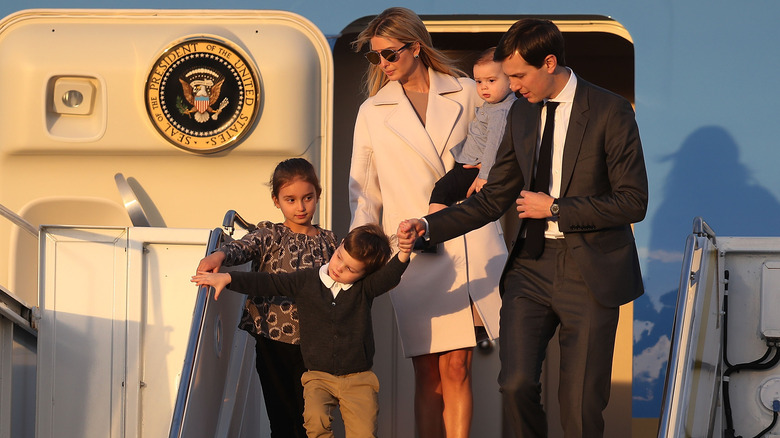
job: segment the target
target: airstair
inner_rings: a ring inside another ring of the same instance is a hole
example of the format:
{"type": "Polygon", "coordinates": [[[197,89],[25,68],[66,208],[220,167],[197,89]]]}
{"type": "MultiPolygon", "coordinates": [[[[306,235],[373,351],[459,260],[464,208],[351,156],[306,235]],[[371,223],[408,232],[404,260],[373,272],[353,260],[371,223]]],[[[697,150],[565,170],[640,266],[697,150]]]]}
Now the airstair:
{"type": "Polygon", "coordinates": [[[197,289],[188,281],[199,259],[231,237],[218,228],[214,230],[141,227],[98,227],[44,226],[41,230],[41,289],[38,343],[37,437],[81,436],[132,437],[249,437],[262,430],[259,386],[254,368],[254,341],[237,328],[244,297],[232,293],[217,301],[210,299],[207,288],[197,289]]]}
{"type": "MultiPolygon", "coordinates": [[[[236,223],[246,230],[254,228],[232,210],[225,216],[224,229],[182,229],[134,227],[42,226],[39,233],[40,275],[39,306],[30,306],[4,287],[0,291],[0,418],[15,420],[0,422],[0,437],[125,437],[249,437],[269,430],[262,405],[261,393],[254,366],[254,341],[238,327],[244,296],[229,293],[217,301],[210,298],[208,288],[197,288],[188,281],[199,259],[232,238],[236,223]]],[[[2,215],[24,230],[35,228],[5,208],[2,215]]],[[[230,270],[247,270],[248,264],[230,270]]],[[[145,222],[139,215],[133,221],[145,222]]]]}
{"type": "Polygon", "coordinates": [[[780,238],[766,237],[718,237],[702,218],[695,218],[691,235],[687,238],[678,296],[658,438],[705,437],[763,437],[780,436],[780,427],[776,426],[780,404],[780,348],[780,238]]]}

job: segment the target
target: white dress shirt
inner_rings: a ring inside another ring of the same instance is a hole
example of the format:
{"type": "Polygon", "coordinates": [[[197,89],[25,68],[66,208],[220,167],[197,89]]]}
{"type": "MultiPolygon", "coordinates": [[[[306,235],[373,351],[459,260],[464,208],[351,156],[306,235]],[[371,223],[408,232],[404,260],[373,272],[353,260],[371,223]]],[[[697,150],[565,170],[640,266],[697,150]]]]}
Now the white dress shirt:
{"type": "MultiPolygon", "coordinates": [[[[558,95],[549,100],[560,103],[556,109],[554,126],[553,141],[552,171],[550,182],[549,194],[554,198],[560,198],[562,164],[565,141],[573,104],[577,83],[576,75],[567,67],[570,74],[568,82],[558,95]]],[[[563,233],[559,231],[557,218],[548,218],[548,224],[545,234],[545,238],[563,238],[563,233]]],[[[537,156],[541,145],[541,136],[545,126],[547,106],[542,109],[539,139],[537,146],[537,156]]]]}

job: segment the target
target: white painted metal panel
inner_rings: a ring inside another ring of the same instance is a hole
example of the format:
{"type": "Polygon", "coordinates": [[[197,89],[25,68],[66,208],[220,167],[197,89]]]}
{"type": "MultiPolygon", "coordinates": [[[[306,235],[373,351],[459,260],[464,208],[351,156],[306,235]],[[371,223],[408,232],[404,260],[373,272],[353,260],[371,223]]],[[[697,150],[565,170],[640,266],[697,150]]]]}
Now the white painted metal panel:
{"type": "MultiPolygon", "coordinates": [[[[777,347],[770,349],[767,341],[761,333],[761,318],[763,313],[777,321],[780,316],[780,308],[763,308],[761,297],[763,267],[767,264],[773,264],[780,259],[780,237],[717,237],[721,268],[729,271],[727,325],[727,360],[734,366],[755,361],[768,352],[773,353],[763,363],[769,363],[779,352],[777,347]]],[[[770,425],[773,417],[772,412],[762,401],[764,390],[780,377],[780,367],[776,364],[760,370],[745,369],[730,374],[729,385],[730,400],[735,436],[754,437],[770,425]]],[[[780,429],[776,426],[764,436],[778,436],[780,429]]]]}
{"type": "MultiPolygon", "coordinates": [[[[44,227],[42,233],[42,249],[41,314],[38,362],[38,437],[159,437],[168,435],[198,289],[188,281],[193,269],[204,254],[209,231],[201,229],[44,227]]],[[[240,296],[233,304],[233,321],[225,324],[221,339],[227,352],[233,349],[232,340],[240,310],[240,296]]],[[[208,375],[208,386],[222,388],[228,379],[228,360],[216,361],[222,372],[208,375]]],[[[203,418],[203,422],[216,424],[223,396],[221,390],[215,395],[217,410],[203,418]]]]}
{"type": "Polygon", "coordinates": [[[126,346],[125,321],[127,246],[126,230],[122,228],[82,229],[43,230],[41,234],[41,249],[42,259],[40,308],[41,312],[38,345],[38,409],[37,436],[41,438],[53,437],[121,436],[123,412],[123,384],[126,346]]]}

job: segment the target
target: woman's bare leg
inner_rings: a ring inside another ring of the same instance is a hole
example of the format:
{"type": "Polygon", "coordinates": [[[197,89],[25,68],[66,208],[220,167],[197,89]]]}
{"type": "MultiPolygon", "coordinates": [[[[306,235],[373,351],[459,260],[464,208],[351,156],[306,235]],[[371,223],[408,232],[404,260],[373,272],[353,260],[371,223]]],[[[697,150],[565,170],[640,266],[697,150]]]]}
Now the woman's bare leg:
{"type": "Polygon", "coordinates": [[[472,420],[473,404],[471,366],[472,362],[473,348],[467,348],[442,353],[439,359],[443,405],[443,419],[447,438],[468,438],[472,420]]]}
{"type": "Polygon", "coordinates": [[[443,416],[444,403],[442,396],[442,386],[439,361],[440,353],[412,357],[415,374],[415,396],[414,405],[417,436],[423,438],[445,438],[443,416]]]}

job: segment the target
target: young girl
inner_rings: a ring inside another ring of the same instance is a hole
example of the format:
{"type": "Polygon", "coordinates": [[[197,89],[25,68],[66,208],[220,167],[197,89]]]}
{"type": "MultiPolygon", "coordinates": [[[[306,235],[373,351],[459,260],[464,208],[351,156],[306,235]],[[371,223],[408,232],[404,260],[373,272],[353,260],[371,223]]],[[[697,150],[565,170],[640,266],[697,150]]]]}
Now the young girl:
{"type": "MultiPolygon", "coordinates": [[[[278,164],[271,179],[271,197],[276,207],[280,209],[285,218],[284,223],[260,222],[257,229],[239,240],[228,243],[200,261],[196,271],[218,272],[220,266],[240,265],[252,260],[252,270],[272,273],[285,272],[320,266],[328,262],[337,245],[335,234],[311,223],[322,190],[314,167],[303,158],[291,158],[278,164]]],[[[303,425],[303,391],[300,378],[305,371],[299,343],[300,335],[297,309],[291,298],[283,297],[255,297],[247,300],[239,327],[250,332],[256,339],[256,366],[262,387],[273,437],[287,437],[304,438],[306,434],[303,425]]]]}

